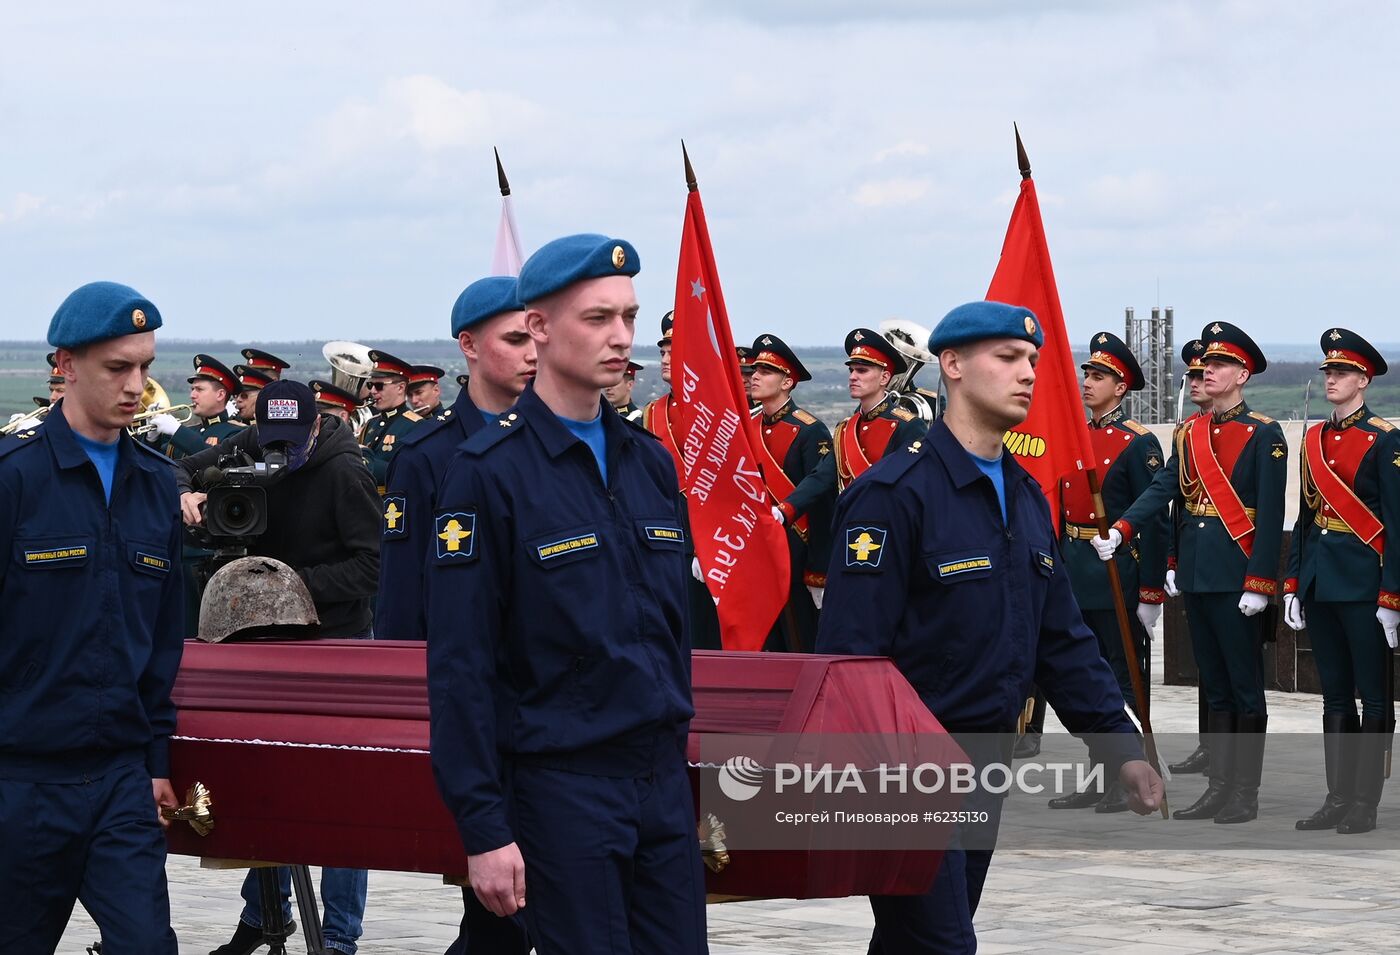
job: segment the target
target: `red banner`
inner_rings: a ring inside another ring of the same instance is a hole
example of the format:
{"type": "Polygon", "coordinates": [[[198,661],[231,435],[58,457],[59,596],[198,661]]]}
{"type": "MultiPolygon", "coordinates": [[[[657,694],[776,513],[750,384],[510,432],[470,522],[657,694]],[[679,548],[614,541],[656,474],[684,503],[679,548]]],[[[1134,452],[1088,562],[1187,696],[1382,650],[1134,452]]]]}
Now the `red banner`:
{"type": "Polygon", "coordinates": [[[788,596],[789,558],[786,531],[774,521],[754,448],[758,446],[757,426],[751,419],[699,193],[691,190],[687,202],[677,276],[672,347],[673,432],[683,460],[682,486],[686,494],[691,531],[708,590],[716,603],[725,650],[760,650],[788,596]]]}
{"type": "Polygon", "coordinates": [[[1078,372],[1073,361],[1033,180],[1025,177],[1011,217],[997,269],[985,298],[1030,309],[1038,317],[1045,340],[1039,354],[1032,402],[1026,421],[1006,434],[1004,444],[1046,492],[1057,534],[1062,516],[1054,495],[1062,476],[1085,470],[1091,464],[1089,436],[1080,392],[1078,372]]]}

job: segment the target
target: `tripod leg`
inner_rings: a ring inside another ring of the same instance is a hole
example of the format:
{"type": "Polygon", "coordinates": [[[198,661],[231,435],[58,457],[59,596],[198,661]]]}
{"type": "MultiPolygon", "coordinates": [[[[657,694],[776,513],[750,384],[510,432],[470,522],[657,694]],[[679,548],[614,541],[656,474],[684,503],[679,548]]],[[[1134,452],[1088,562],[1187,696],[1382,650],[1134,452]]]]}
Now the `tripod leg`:
{"type": "Polygon", "coordinates": [[[287,935],[287,928],[284,920],[276,867],[264,866],[257,869],[261,907],[263,940],[268,945],[269,955],[285,955],[285,939],[287,935]]]}
{"type": "Polygon", "coordinates": [[[325,955],[326,952],[319,909],[308,865],[293,865],[291,869],[293,889],[298,909],[301,916],[304,936],[308,955],[325,955]]]}

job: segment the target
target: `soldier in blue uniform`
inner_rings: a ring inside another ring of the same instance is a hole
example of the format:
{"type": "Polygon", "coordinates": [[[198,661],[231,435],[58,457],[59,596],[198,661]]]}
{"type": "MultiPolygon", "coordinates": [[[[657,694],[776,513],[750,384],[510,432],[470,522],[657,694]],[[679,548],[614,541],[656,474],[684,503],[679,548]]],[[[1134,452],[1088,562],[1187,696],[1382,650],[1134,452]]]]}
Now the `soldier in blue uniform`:
{"type": "Polygon", "coordinates": [[[830,432],[825,424],[795,403],[791,395],[798,383],[812,378],[790,347],[774,334],[759,334],[751,349],[753,369],[748,394],[762,406],[760,464],[773,501],[773,516],[788,529],[791,575],[788,603],[768,639],[765,650],[812,651],[831,552],[831,517],[837,491],[837,473],[830,432]]]}
{"type": "MultiPolygon", "coordinates": [[[[1104,330],[1091,337],[1089,358],[1083,365],[1082,397],[1090,415],[1090,439],[1107,517],[1110,523],[1131,505],[1165,463],[1160,443],[1146,427],[1128,417],[1121,402],[1128,391],[1143,389],[1144,379],[1139,363],[1123,340],[1104,330]]],[[[1090,543],[1098,534],[1097,516],[1085,473],[1075,472],[1060,477],[1059,504],[1062,522],[1060,548],[1064,566],[1086,623],[1098,638],[1100,652],[1111,665],[1126,704],[1136,712],[1136,701],[1118,624],[1107,570],[1090,543]]],[[[1167,514],[1164,509],[1140,527],[1132,548],[1120,550],[1117,562],[1143,689],[1150,687],[1150,634],[1157,621],[1166,595],[1164,589],[1168,528],[1167,514]]],[[[1101,797],[1093,789],[1050,799],[1051,809],[1094,807],[1097,813],[1120,813],[1128,808],[1120,786],[1112,782],[1101,797]]]]}
{"type": "Polygon", "coordinates": [[[382,497],[387,476],[389,462],[398,449],[399,443],[423,419],[409,407],[406,396],[411,364],[382,351],[372,349],[369,354],[374,367],[367,385],[377,414],[366,422],[359,435],[362,451],[382,497]]]}
{"type": "Polygon", "coordinates": [[[1396,646],[1400,619],[1400,537],[1386,530],[1400,525],[1400,431],[1366,407],[1366,392],[1374,378],[1388,372],[1387,362],[1368,341],[1348,329],[1332,328],[1321,336],[1327,399],[1335,408],[1330,418],[1309,428],[1304,440],[1302,505],[1292,535],[1285,586],[1285,622],[1295,630],[1308,629],[1323,692],[1324,757],[1328,792],[1322,807],[1295,825],[1300,830],[1334,829],[1346,835],[1374,830],[1395,714],[1385,682],[1391,672],[1386,659],[1396,646]],[[1359,722],[1354,698],[1358,690],[1363,701],[1359,722]]]}
{"type": "Polygon", "coordinates": [[[166,849],[158,808],[177,804],[170,780],[168,743],[177,719],[171,692],[183,649],[179,506],[169,461],[127,435],[155,354],[154,332],[163,324],[157,307],[130,287],[101,281],[78,288],[57,309],[47,333],[69,388],[43,424],[0,443],[0,604],[10,609],[0,619],[0,951],[22,955],[56,951],[75,901],[80,901],[101,930],[105,955],[176,953],[164,868],[166,849]],[[17,607],[62,614],[63,625],[44,628],[17,607]]]}
{"type": "Polygon", "coordinates": [[[442,406],[442,393],[439,381],[447,372],[443,369],[432,365],[418,364],[410,366],[407,384],[407,398],[412,409],[425,421],[439,418],[445,410],[442,406]]]}
{"type": "MultiPolygon", "coordinates": [[[[835,540],[817,652],[890,656],[927,705],[975,761],[1008,762],[1016,720],[1033,682],[1041,686],[1071,733],[1092,735],[1091,753],[1122,781],[1134,811],[1149,813],[1163,796],[1162,782],[1145,761],[1112,671],[1100,655],[1095,637],[1084,623],[1058,553],[1045,494],[1002,445],[1004,433],[1027,417],[1035,378],[1034,361],[1044,339],[1036,317],[1025,308],[979,301],[953,309],[933,330],[928,347],[939,359],[948,394],[947,410],[920,442],[879,462],[839,498],[834,525],[835,540]]],[[[913,897],[871,897],[876,926],[870,950],[886,954],[976,951],[972,923],[992,853],[1002,797],[977,792],[962,808],[989,813],[974,848],[963,846],[972,833],[957,829],[930,893],[913,897]]]]}
{"type": "MultiPolygon", "coordinates": [[[[490,426],[515,403],[535,373],[535,345],[525,327],[525,313],[518,299],[516,278],[495,275],[470,284],[458,297],[451,312],[451,329],[468,365],[468,378],[451,407],[411,431],[390,463],[383,502],[384,522],[375,628],[378,638],[426,640],[427,626],[424,584],[426,565],[437,541],[432,532],[437,487],[459,445],[474,433],[490,426]]],[[[449,953],[485,952],[503,954],[529,951],[522,917],[499,918],[486,910],[469,887],[464,887],[461,934],[449,953]]]]}
{"type": "Polygon", "coordinates": [[[1217,321],[1202,331],[1204,372],[1203,387],[1212,404],[1212,414],[1195,418],[1182,430],[1180,450],[1111,529],[1109,538],[1091,541],[1102,559],[1111,559],[1115,549],[1173,500],[1184,516],[1178,537],[1174,586],[1184,593],[1193,649],[1209,702],[1210,760],[1207,791],[1192,806],[1174,811],[1174,819],[1209,819],[1230,825],[1256,819],[1268,720],[1263,675],[1264,611],[1277,591],[1287,473],[1287,447],[1281,427],[1272,419],[1250,410],[1244,400],[1244,385],[1268,366],[1264,355],[1243,329],[1217,321]]]}
{"type": "Polygon", "coordinates": [[[543,953],[706,953],[703,879],[684,753],[692,709],[687,634],[685,517],[671,458],[651,434],[617,416],[599,392],[624,374],[632,344],[637,305],[631,279],[640,264],[631,244],[598,234],[552,240],[527,260],[518,281],[528,329],[538,348],[538,375],[513,409],[466,441],[438,488],[428,579],[428,669],[433,767],[446,805],[458,822],[476,895],[491,912],[505,917],[523,908],[532,939],[543,953]]]}

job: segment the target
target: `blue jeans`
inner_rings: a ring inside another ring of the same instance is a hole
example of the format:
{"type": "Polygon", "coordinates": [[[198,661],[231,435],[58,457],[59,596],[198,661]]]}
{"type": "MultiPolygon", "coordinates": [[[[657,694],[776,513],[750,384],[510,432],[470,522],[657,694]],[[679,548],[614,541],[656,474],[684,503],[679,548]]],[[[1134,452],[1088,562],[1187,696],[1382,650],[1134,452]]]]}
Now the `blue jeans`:
{"type": "MultiPolygon", "coordinates": [[[[367,898],[367,869],[322,868],[320,894],[324,910],[323,933],[327,948],[353,955],[357,950],[357,941],[363,931],[362,920],[367,898]]],[[[240,892],[245,903],[240,920],[259,929],[262,924],[257,871],[250,869],[240,892]]],[[[290,886],[291,877],[289,868],[280,867],[276,870],[283,903],[283,919],[291,919],[290,886]]]]}

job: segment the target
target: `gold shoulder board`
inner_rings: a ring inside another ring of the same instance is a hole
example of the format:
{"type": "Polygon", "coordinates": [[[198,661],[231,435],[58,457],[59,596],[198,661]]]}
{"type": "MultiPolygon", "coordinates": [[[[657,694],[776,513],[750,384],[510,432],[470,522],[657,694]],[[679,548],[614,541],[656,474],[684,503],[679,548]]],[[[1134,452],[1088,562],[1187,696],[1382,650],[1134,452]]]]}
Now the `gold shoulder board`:
{"type": "Polygon", "coordinates": [[[422,416],[413,411],[406,411],[401,414],[408,420],[416,422],[422,420],[422,416]]]}
{"type": "Polygon", "coordinates": [[[903,421],[909,421],[914,420],[916,416],[913,412],[901,407],[896,407],[891,410],[893,415],[903,421]]]}
{"type": "Polygon", "coordinates": [[[1250,413],[1253,418],[1258,421],[1265,424],[1270,424],[1275,423],[1275,419],[1272,418],[1258,412],[1252,411],[1250,413]]]}
{"type": "Polygon", "coordinates": [[[1147,435],[1151,433],[1148,427],[1134,420],[1128,419],[1123,422],[1123,427],[1139,435],[1147,435]]]}
{"type": "Polygon", "coordinates": [[[817,423],[817,419],[808,412],[802,409],[798,409],[793,412],[793,417],[800,422],[804,424],[809,425],[817,423]]]}
{"type": "Polygon", "coordinates": [[[1389,432],[1395,430],[1395,426],[1385,419],[1378,416],[1374,416],[1368,419],[1369,424],[1384,432],[1389,432]]]}

